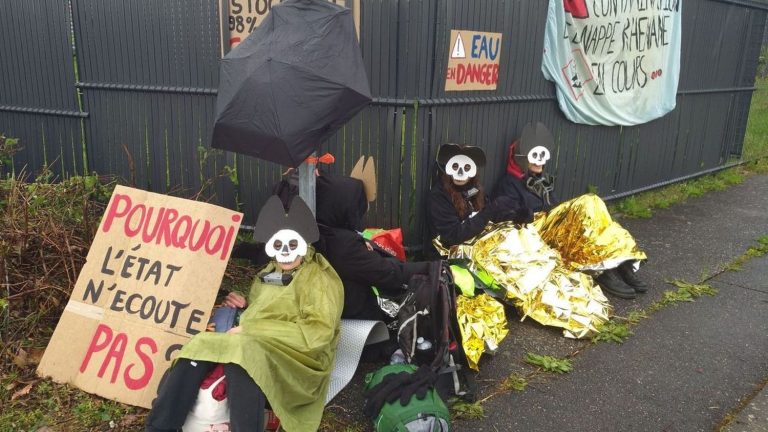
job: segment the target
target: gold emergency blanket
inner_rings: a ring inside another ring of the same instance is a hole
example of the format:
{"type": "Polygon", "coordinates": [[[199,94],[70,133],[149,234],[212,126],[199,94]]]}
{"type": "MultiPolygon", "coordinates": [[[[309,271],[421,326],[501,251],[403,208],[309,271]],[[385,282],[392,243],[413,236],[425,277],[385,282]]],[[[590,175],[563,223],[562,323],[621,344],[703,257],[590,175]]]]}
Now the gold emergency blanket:
{"type": "Polygon", "coordinates": [[[488,294],[481,294],[474,297],[469,297],[462,295],[457,295],[457,316],[462,338],[462,343],[470,368],[479,370],[478,363],[483,353],[487,351],[494,353],[508,332],[508,327],[503,305],[488,294]]]}
{"type": "Polygon", "coordinates": [[[505,297],[519,309],[524,319],[529,316],[540,323],[563,328],[565,337],[580,338],[589,336],[596,332],[599,325],[607,321],[612,312],[612,307],[600,289],[588,275],[570,270],[563,263],[558,252],[547,245],[532,224],[519,228],[510,222],[488,225],[481,235],[459,246],[446,250],[436,240],[435,245],[441,253],[449,258],[469,259],[473,270],[482,269],[492,276],[505,290],[505,297]]]}
{"type": "Polygon", "coordinates": [[[564,262],[570,269],[578,271],[596,271],[614,268],[623,262],[629,260],[647,260],[646,254],[639,249],[631,234],[612,219],[604,202],[594,194],[586,194],[556,206],[546,214],[538,214],[534,223],[544,241],[559,252],[564,262]]]}

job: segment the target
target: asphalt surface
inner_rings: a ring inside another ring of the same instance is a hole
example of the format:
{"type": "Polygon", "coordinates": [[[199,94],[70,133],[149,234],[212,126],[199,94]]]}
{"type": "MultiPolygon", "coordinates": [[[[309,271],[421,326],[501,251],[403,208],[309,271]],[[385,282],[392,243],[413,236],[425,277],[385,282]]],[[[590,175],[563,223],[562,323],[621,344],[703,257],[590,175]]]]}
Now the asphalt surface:
{"type": "MultiPolygon", "coordinates": [[[[768,431],[768,388],[762,389],[768,378],[768,256],[755,258],[746,263],[741,271],[722,271],[724,264],[743,254],[759,237],[768,235],[768,176],[750,176],[745,183],[657,211],[651,219],[619,219],[620,223],[632,233],[650,260],[638,273],[650,284],[649,292],[633,300],[611,299],[619,316],[644,308],[663,297],[664,291],[677,289],[666,281],[677,280],[696,283],[703,280],[720,291],[716,296],[702,296],[694,302],[678,304],[661,309],[632,328],[634,335],[622,344],[602,343],[565,339],[557,329],[545,327],[529,319],[521,322],[510,309],[510,333],[496,355],[482,359],[478,376],[482,389],[480,398],[495,394],[500,381],[512,373],[531,374],[535,369],[522,361],[527,352],[563,357],[572,356],[574,370],[569,374],[536,376],[524,391],[496,394],[483,403],[485,418],[454,421],[454,431],[713,431],[727,419],[734,418],[727,431],[768,431]]],[[[362,376],[377,365],[362,364],[354,381],[328,408],[338,416],[361,420],[362,376]]]]}

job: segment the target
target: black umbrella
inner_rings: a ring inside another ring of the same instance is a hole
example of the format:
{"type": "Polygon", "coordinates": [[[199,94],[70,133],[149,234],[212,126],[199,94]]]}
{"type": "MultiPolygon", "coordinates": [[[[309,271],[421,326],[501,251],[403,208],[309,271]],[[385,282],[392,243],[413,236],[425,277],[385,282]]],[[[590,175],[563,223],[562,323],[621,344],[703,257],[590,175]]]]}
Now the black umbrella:
{"type": "Polygon", "coordinates": [[[221,66],[221,77],[217,100],[217,112],[212,144],[214,148],[229,150],[292,167],[296,167],[324,141],[360,110],[371,101],[370,90],[361,55],[350,10],[324,0],[286,0],[273,8],[261,25],[244,41],[223,58],[221,66]]]}

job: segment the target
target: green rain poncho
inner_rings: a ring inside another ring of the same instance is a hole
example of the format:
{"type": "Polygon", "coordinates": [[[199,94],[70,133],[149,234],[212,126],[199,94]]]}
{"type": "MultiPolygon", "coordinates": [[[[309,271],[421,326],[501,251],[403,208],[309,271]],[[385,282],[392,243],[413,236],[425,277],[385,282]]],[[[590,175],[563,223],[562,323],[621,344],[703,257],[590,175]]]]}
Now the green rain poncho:
{"type": "MultiPolygon", "coordinates": [[[[285,431],[313,431],[319,428],[339,335],[340,318],[343,306],[343,286],[336,273],[324,257],[310,248],[302,263],[295,272],[292,282],[287,286],[278,286],[263,283],[256,278],[249,294],[249,305],[240,318],[242,332],[238,334],[214,333],[202,333],[194,336],[180,352],[178,357],[222,363],[235,363],[243,367],[261,388],[285,431]]],[[[275,271],[276,263],[270,263],[264,271],[275,271]]]]}

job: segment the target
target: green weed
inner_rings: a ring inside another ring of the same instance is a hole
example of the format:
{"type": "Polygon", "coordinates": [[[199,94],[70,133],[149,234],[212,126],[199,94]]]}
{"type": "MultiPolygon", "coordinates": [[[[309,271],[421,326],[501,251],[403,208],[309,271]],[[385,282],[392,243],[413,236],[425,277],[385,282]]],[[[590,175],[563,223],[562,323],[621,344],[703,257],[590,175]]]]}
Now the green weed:
{"type": "Polygon", "coordinates": [[[627,315],[626,321],[633,325],[638,323],[641,319],[648,318],[648,314],[643,310],[634,310],[627,315]]]}
{"type": "Polygon", "coordinates": [[[717,294],[718,290],[709,285],[688,283],[680,280],[673,281],[668,281],[668,283],[677,287],[677,291],[668,290],[663,293],[663,298],[649,306],[649,311],[656,311],[664,307],[682,302],[693,302],[697,298],[703,295],[713,296],[717,294]]]}
{"type": "Polygon", "coordinates": [[[757,244],[756,246],[751,246],[746,252],[725,265],[725,270],[736,271],[741,271],[743,264],[750,260],[750,259],[762,256],[768,253],[768,235],[764,235],[756,240],[757,244]]]}
{"type": "Polygon", "coordinates": [[[571,361],[567,359],[562,359],[545,355],[539,355],[534,353],[528,352],[525,357],[525,361],[530,364],[539,367],[547,372],[561,374],[570,372],[573,369],[571,361]]]}
{"type": "Polygon", "coordinates": [[[619,202],[616,208],[619,212],[628,217],[637,218],[650,218],[652,215],[651,209],[647,206],[640,203],[640,202],[636,196],[632,196],[619,202]]]}
{"type": "Polygon", "coordinates": [[[524,391],[528,384],[527,378],[517,373],[513,373],[503,380],[500,386],[500,390],[505,391],[509,391],[514,390],[519,392],[524,391]]]}
{"type": "Polygon", "coordinates": [[[614,321],[609,321],[598,327],[598,333],[592,336],[592,342],[595,343],[605,342],[622,343],[632,335],[633,333],[627,324],[614,321]]]}
{"type": "Polygon", "coordinates": [[[451,405],[451,416],[453,420],[462,419],[476,420],[485,418],[484,408],[480,402],[469,403],[461,400],[459,400],[451,405]]]}

